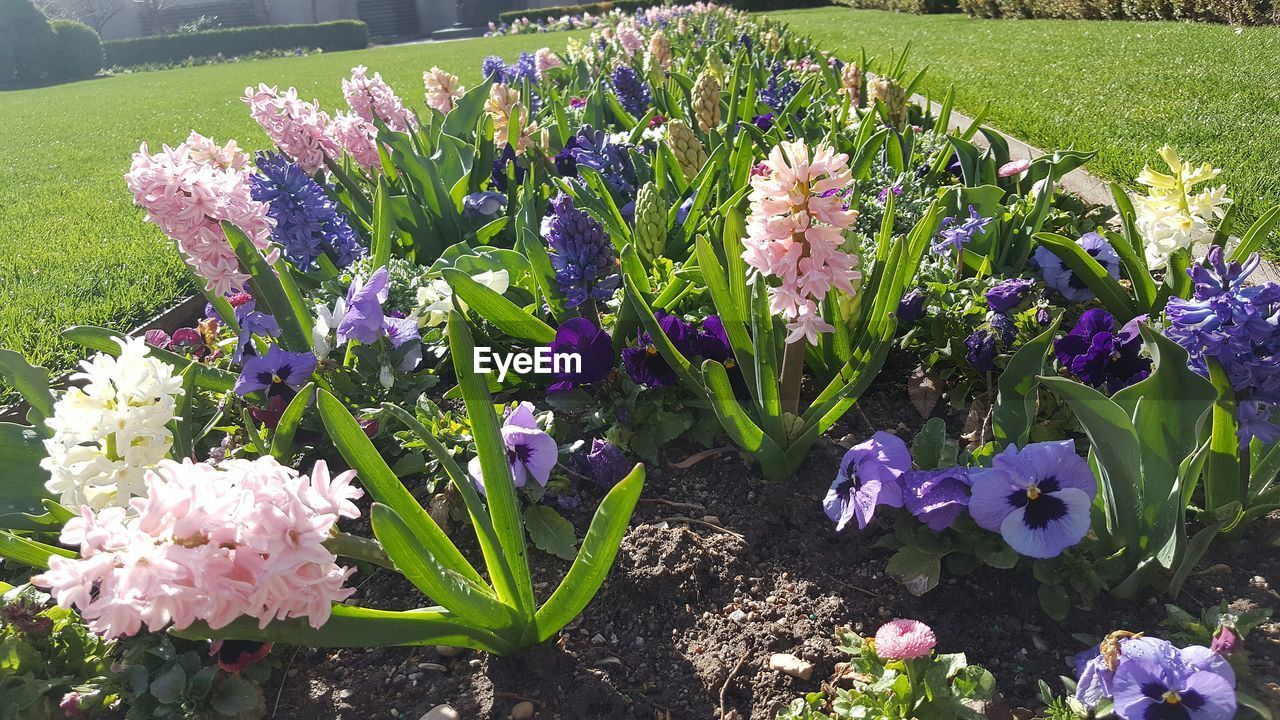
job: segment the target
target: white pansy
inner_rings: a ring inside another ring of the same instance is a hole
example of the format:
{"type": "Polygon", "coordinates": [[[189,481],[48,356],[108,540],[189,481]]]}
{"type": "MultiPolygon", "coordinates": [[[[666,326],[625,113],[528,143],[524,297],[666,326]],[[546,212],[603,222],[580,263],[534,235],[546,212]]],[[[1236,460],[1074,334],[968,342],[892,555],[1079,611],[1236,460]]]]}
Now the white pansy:
{"type": "MultiPolygon", "coordinates": [[[[418,320],[420,327],[435,327],[445,323],[454,304],[452,289],[444,279],[436,279],[417,289],[417,307],[414,313],[418,320]]],[[[508,271],[503,269],[494,271],[486,271],[472,275],[472,279],[499,294],[505,293],[509,289],[510,280],[508,271]]],[[[458,304],[463,311],[467,308],[466,304],[459,299],[458,304]]]]}
{"type": "Polygon", "coordinates": [[[69,388],[55,404],[53,416],[46,421],[54,436],[44,441],[47,454],[40,465],[51,474],[45,488],[58,495],[61,503],[75,508],[86,504],[96,511],[109,506],[128,507],[130,498],[145,495],[145,473],[168,455],[173,443],[168,423],[175,418],[176,398],[182,393],[182,381],[169,366],[150,355],[143,338],[122,339],[119,358],[101,353],[84,362],[73,380],[83,381],[83,387],[69,388]]]}
{"type": "Polygon", "coordinates": [[[1148,195],[1135,198],[1135,224],[1145,243],[1145,255],[1149,267],[1153,269],[1165,267],[1171,254],[1188,248],[1197,257],[1214,239],[1216,221],[1221,219],[1231,201],[1226,195],[1225,187],[1211,187],[1199,192],[1192,191],[1195,186],[1216,178],[1220,171],[1207,164],[1196,165],[1183,161],[1170,147],[1166,146],[1158,152],[1173,173],[1168,175],[1145,167],[1136,180],[1148,188],[1148,195]]]}
{"type": "Polygon", "coordinates": [[[334,348],[334,340],[330,338],[335,336],[337,328],[345,317],[347,309],[345,299],[339,297],[332,310],[322,304],[318,304],[315,308],[315,319],[312,330],[312,339],[313,351],[318,360],[324,360],[334,348]]]}

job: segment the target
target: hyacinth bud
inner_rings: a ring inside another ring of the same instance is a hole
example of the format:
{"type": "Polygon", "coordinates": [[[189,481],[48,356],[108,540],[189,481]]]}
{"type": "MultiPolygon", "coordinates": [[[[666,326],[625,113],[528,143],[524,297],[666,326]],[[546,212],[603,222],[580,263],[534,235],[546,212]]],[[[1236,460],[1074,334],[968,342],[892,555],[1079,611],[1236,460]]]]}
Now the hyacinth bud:
{"type": "Polygon", "coordinates": [[[651,182],[641,187],[637,195],[635,215],[635,227],[633,238],[639,252],[647,261],[664,254],[667,237],[667,221],[668,207],[658,191],[656,184],[651,182]]]}
{"type": "Polygon", "coordinates": [[[765,34],[763,39],[765,44],[771,52],[776,53],[781,47],[781,39],[779,35],[771,29],[765,34]]]}
{"type": "Polygon", "coordinates": [[[650,38],[648,50],[645,60],[645,71],[651,73],[660,70],[664,71],[670,69],[672,58],[672,51],[670,42],[663,30],[659,30],[650,38]]]}
{"type": "Polygon", "coordinates": [[[905,128],[907,119],[907,112],[905,90],[892,79],[884,77],[878,77],[868,84],[868,104],[879,100],[884,107],[891,125],[901,130],[905,128]]]}
{"type": "Polygon", "coordinates": [[[864,74],[861,68],[855,63],[850,62],[844,65],[840,74],[841,86],[839,93],[847,99],[851,106],[856,107],[860,104],[862,83],[864,78],[864,74]]]}
{"type": "Polygon", "coordinates": [[[693,89],[692,103],[696,119],[699,126],[704,132],[709,132],[713,128],[718,127],[721,121],[720,94],[720,84],[712,73],[705,71],[698,76],[693,89]]]}
{"type": "Polygon", "coordinates": [[[701,169],[707,160],[707,153],[689,125],[682,121],[673,119],[667,123],[668,144],[680,163],[681,168],[686,178],[691,181],[701,169]]]}

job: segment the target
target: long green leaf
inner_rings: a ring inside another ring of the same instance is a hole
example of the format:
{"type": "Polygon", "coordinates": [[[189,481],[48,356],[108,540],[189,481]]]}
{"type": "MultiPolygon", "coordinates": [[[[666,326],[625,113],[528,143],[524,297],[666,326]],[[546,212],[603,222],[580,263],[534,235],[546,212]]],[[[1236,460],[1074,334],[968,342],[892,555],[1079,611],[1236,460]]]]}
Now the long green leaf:
{"type": "Polygon", "coordinates": [[[20,563],[38,569],[47,569],[49,565],[49,558],[55,555],[67,558],[77,558],[77,553],[66,549],[42,543],[25,538],[6,531],[0,530],[0,558],[20,563]]]}
{"type": "Polygon", "coordinates": [[[292,399],[281,416],[271,440],[270,454],[282,463],[287,463],[293,455],[294,440],[297,430],[306,411],[312,401],[316,387],[314,382],[309,382],[292,399]]]}
{"type": "Polygon", "coordinates": [[[1215,390],[1211,422],[1210,448],[1204,476],[1205,505],[1207,510],[1214,511],[1232,502],[1246,503],[1247,484],[1241,477],[1237,431],[1235,391],[1225,371],[1216,359],[1208,358],[1208,367],[1212,386],[1215,390]]]}
{"type": "Polygon", "coordinates": [[[1072,240],[1054,233],[1040,232],[1035,235],[1036,239],[1061,259],[1076,276],[1089,287],[1108,310],[1122,322],[1126,322],[1141,313],[1133,301],[1118,282],[1112,278],[1103,266],[1087,252],[1072,240]]]}
{"type": "Polygon", "coordinates": [[[493,325],[511,337],[540,345],[549,344],[555,337],[555,330],[541,320],[528,313],[492,289],[476,281],[467,273],[451,268],[445,268],[443,275],[459,298],[493,325]]]}
{"type": "Polygon", "coordinates": [[[45,483],[49,478],[49,473],[40,467],[40,462],[47,454],[42,441],[43,437],[40,431],[33,427],[9,423],[0,423],[0,483],[0,528],[35,530],[42,527],[28,519],[25,514],[40,514],[44,511],[42,501],[52,497],[45,487],[45,483]]]}
{"type": "Polygon", "coordinates": [[[310,333],[306,332],[294,303],[297,299],[291,299],[275,269],[267,261],[244,233],[238,227],[224,220],[222,227],[230,244],[250,277],[250,284],[258,309],[273,315],[281,330],[281,340],[286,349],[298,352],[311,350],[310,333]]]}
{"type": "Polygon", "coordinates": [[[1026,444],[1034,420],[1037,403],[1038,385],[1037,377],[1045,372],[1048,354],[1058,327],[1056,320],[1047,330],[1026,344],[1015,353],[998,381],[998,394],[992,413],[992,431],[999,451],[1009,445],[1021,446],[1026,444]]]}
{"type": "Polygon", "coordinates": [[[42,426],[45,419],[52,416],[55,399],[49,388],[50,375],[48,369],[28,363],[22,354],[12,350],[0,348],[0,378],[4,378],[26,401],[30,408],[27,418],[32,425],[42,426]]]}

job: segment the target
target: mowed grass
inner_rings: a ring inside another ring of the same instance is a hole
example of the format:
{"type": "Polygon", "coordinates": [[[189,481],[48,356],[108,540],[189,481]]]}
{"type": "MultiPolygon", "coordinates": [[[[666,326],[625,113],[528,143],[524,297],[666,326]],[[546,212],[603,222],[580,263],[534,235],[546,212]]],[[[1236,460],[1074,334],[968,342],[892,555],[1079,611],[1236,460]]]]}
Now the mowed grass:
{"type": "Polygon", "coordinates": [[[1280,200],[1280,27],[1234,27],[1195,23],[1040,20],[980,20],[961,15],[915,15],[834,7],[811,10],[769,13],[844,58],[854,58],[862,48],[882,62],[911,42],[909,69],[928,67],[921,91],[938,100],[954,84],[958,109],[972,116],[990,101],[989,124],[1046,150],[1073,148],[1100,151],[1088,169],[1130,186],[1145,162],[1161,168],[1156,151],[1167,142],[1185,156],[1223,169],[1220,178],[1249,221],[1280,200]]]}
{"type": "MultiPolygon", "coordinates": [[[[491,53],[512,60],[521,52],[546,45],[561,49],[569,34],[547,34],[387,47],[367,50],[149,72],[24,91],[0,93],[0,281],[0,343],[58,371],[69,369],[84,352],[58,339],[60,330],[76,323],[130,329],[196,289],[175,249],[135,206],[122,178],[141,142],[146,141],[157,152],[163,143],[178,144],[194,129],[221,142],[234,137],[245,149],[265,148],[268,142],[240,99],[246,87],[262,82],[283,87],[296,86],[303,98],[318,98],[326,109],[345,108],[339,82],[359,63],[379,72],[413,108],[424,111],[422,72],[435,64],[459,75],[469,86],[480,79],[480,62],[491,53]]],[[[0,406],[13,399],[0,382],[0,406]]]]}

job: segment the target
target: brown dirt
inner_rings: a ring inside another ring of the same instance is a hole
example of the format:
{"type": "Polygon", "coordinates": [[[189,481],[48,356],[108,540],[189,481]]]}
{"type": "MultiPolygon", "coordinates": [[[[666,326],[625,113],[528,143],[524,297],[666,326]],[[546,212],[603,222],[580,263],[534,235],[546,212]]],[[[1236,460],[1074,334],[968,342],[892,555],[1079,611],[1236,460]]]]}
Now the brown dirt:
{"type": "MultiPolygon", "coordinates": [[[[265,691],[276,718],[298,720],[402,717],[416,720],[437,704],[449,703],[465,718],[508,718],[515,703],[532,701],[540,718],[709,719],[719,717],[722,693],[726,715],[763,720],[791,699],[817,689],[842,658],[833,641],[835,627],[846,626],[868,633],[893,616],[922,618],[936,630],[942,652],[962,651],[992,671],[1011,705],[1035,707],[1036,681],[1043,678],[1059,690],[1058,676],[1071,674],[1070,657],[1084,646],[1073,633],[1099,636],[1115,628],[1153,631],[1164,614],[1162,603],[1133,604],[1104,599],[1090,610],[1074,609],[1066,623],[1055,623],[1038,610],[1034,580],[1022,574],[990,570],[949,580],[922,598],[913,597],[885,573],[886,551],[871,547],[881,530],[834,532],[820,505],[843,450],[824,440],[792,483],[767,484],[735,453],[722,454],[682,471],[670,466],[698,449],[670,446],[663,467],[651,470],[644,496],[610,578],[583,615],[553,641],[509,659],[472,652],[442,658],[433,647],[327,651],[279,648],[282,669],[265,691]],[[814,678],[804,682],[767,669],[770,653],[789,652],[815,664],[814,678]],[[661,500],[698,505],[702,510],[665,504],[661,500]],[[674,516],[707,520],[722,530],[674,516]]],[[[1240,541],[1216,548],[1179,598],[1180,605],[1193,613],[1224,599],[1280,609],[1280,519],[1274,515],[1240,541]]],[[[901,370],[887,372],[832,438],[850,433],[859,438],[886,427],[908,437],[922,421],[907,402],[901,370]]],[[[425,604],[416,590],[396,574],[383,571],[365,579],[356,597],[363,605],[402,609],[425,604]]],[[[1261,694],[1280,695],[1280,625],[1271,622],[1249,638],[1261,694]]],[[[569,564],[534,550],[532,554],[539,597],[546,598],[569,564]]],[[[589,520],[589,507],[574,519],[582,528],[589,520]]]]}

